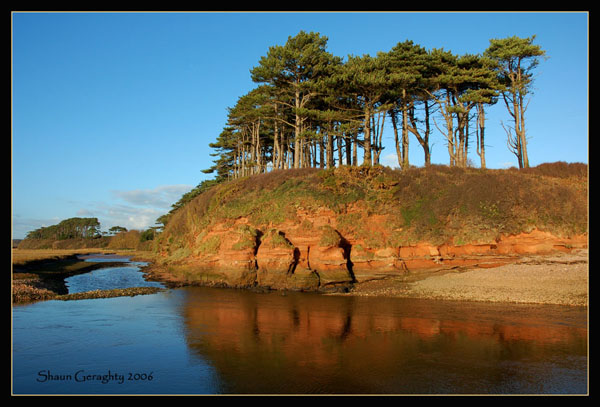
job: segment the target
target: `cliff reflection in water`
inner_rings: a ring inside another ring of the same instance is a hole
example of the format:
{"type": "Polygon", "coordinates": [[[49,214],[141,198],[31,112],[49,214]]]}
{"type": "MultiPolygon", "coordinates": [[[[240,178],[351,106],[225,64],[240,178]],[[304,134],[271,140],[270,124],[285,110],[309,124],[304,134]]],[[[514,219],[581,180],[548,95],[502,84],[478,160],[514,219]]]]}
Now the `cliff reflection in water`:
{"type": "Polygon", "coordinates": [[[209,362],[221,376],[225,393],[306,393],[365,394],[374,393],[399,394],[420,393],[465,394],[498,393],[527,394],[550,393],[587,393],[587,327],[585,310],[568,307],[458,303],[422,300],[324,296],[315,294],[281,293],[259,294],[227,289],[190,288],[187,293],[183,311],[188,345],[194,354],[209,362]]]}

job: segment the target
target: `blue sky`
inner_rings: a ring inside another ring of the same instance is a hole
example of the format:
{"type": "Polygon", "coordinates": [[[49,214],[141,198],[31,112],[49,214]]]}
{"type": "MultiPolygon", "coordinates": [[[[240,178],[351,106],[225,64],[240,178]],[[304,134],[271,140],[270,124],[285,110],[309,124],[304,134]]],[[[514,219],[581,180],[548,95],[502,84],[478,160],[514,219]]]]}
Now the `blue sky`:
{"type": "MultiPolygon", "coordinates": [[[[209,146],[226,125],[227,108],[234,106],[238,98],[257,86],[251,80],[249,72],[272,45],[282,45],[301,30],[318,32],[328,38],[328,52],[341,57],[388,51],[399,42],[410,40],[428,49],[443,48],[457,54],[484,52],[492,38],[537,36],[535,41],[549,56],[537,67],[534,91],[526,115],[531,166],[553,161],[588,162],[588,57],[589,15],[583,12],[567,13],[417,13],[393,12],[371,13],[255,13],[251,12],[197,13],[18,13],[12,13],[12,202],[13,238],[23,238],[28,231],[76,216],[99,218],[103,230],[118,225],[141,230],[154,225],[156,218],[169,211],[171,204],[204,179],[213,177],[200,172],[213,164],[209,146]]],[[[487,164],[491,169],[517,165],[515,156],[508,151],[500,121],[511,121],[502,102],[486,110],[487,164]]],[[[432,135],[432,162],[448,164],[447,148],[439,132],[432,135]]],[[[393,134],[390,125],[384,131],[384,162],[393,165],[393,134]]],[[[413,137],[410,158],[413,165],[423,165],[422,150],[413,137]]],[[[479,160],[473,149],[471,160],[478,165],[479,160]]]]}

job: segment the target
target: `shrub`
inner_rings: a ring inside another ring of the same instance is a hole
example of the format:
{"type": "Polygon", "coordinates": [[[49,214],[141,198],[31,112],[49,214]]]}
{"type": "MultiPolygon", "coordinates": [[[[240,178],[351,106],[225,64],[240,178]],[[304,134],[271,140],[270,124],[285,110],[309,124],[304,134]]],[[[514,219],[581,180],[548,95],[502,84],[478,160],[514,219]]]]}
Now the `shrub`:
{"type": "Polygon", "coordinates": [[[568,163],[560,161],[559,162],[549,163],[543,163],[535,167],[518,170],[523,173],[546,176],[558,178],[581,177],[587,177],[588,173],[588,165],[581,163],[568,163]]]}
{"type": "Polygon", "coordinates": [[[140,242],[140,232],[137,230],[129,230],[131,231],[121,232],[110,238],[110,241],[107,248],[114,249],[137,249],[140,242]]]}

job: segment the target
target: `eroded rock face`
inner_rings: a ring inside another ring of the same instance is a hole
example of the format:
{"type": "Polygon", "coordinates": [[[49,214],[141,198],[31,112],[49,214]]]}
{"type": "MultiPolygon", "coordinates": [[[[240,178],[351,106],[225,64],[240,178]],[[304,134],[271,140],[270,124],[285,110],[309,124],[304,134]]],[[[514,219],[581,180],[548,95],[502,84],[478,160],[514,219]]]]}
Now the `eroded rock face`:
{"type": "Polygon", "coordinates": [[[262,237],[261,242],[256,254],[257,274],[257,285],[264,287],[269,287],[288,288],[290,277],[294,272],[298,262],[298,251],[282,232],[274,229],[270,231],[262,237]]]}
{"type": "Polygon", "coordinates": [[[256,250],[258,243],[257,239],[259,231],[246,225],[239,225],[233,228],[222,228],[223,224],[218,226],[195,237],[191,246],[191,254],[171,262],[170,267],[174,270],[173,273],[177,275],[177,281],[197,284],[214,285],[244,288],[254,286],[256,279],[256,250]]]}
{"type": "Polygon", "coordinates": [[[549,233],[537,230],[527,233],[523,233],[516,235],[507,236],[501,239],[497,244],[496,250],[502,254],[546,254],[555,251],[568,252],[574,248],[580,248],[587,247],[587,236],[580,235],[569,238],[558,238],[549,233]]]}
{"type": "Polygon", "coordinates": [[[281,232],[277,231],[263,238],[256,255],[257,263],[257,267],[267,272],[281,273],[284,274],[292,273],[298,261],[296,254],[298,250],[285,237],[281,232]]]}
{"type": "Polygon", "coordinates": [[[237,287],[252,287],[256,286],[275,289],[315,291],[389,276],[401,276],[411,273],[464,266],[490,267],[505,263],[521,255],[541,254],[587,247],[587,235],[562,238],[537,230],[527,233],[502,237],[496,241],[483,243],[433,245],[427,242],[399,247],[370,247],[351,233],[344,236],[336,228],[335,217],[328,213],[320,213],[312,219],[308,214],[298,222],[279,225],[277,229],[260,230],[249,225],[246,219],[238,219],[234,225],[217,224],[197,235],[191,243],[191,254],[169,264],[170,272],[163,272],[163,278],[185,283],[237,287]]]}

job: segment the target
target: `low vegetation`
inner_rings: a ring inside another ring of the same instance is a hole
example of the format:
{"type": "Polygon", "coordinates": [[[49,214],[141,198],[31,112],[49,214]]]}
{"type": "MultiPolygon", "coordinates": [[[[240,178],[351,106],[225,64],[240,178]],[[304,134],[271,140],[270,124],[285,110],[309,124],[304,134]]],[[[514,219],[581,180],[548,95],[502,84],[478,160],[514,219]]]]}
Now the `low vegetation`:
{"type": "Polygon", "coordinates": [[[163,288],[157,287],[131,287],[129,288],[101,290],[96,290],[76,293],[60,295],[53,297],[52,299],[64,301],[87,299],[106,298],[110,298],[126,296],[132,296],[152,294],[165,290],[163,288]]]}

